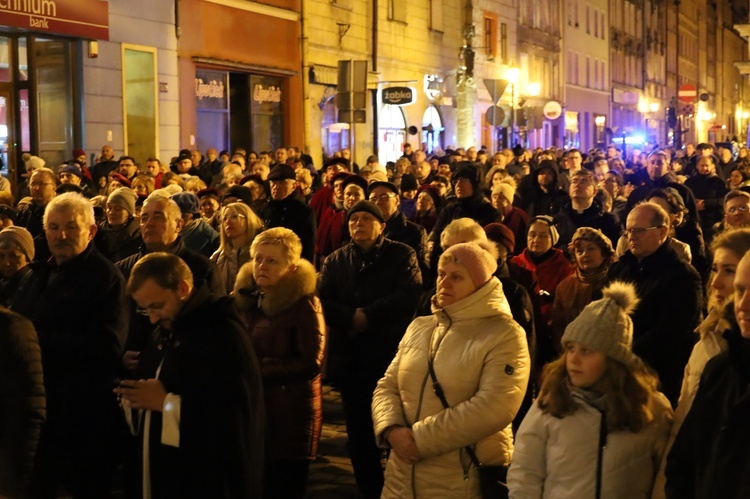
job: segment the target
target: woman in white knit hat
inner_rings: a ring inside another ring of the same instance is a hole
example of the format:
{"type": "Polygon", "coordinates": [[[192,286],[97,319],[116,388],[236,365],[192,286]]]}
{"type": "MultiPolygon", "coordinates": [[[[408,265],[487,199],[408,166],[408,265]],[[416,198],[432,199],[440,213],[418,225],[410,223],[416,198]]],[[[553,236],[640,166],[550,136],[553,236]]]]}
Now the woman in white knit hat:
{"type": "Polygon", "coordinates": [[[630,283],[613,282],[603,293],[603,298],[589,304],[574,321],[569,324],[562,339],[565,353],[545,368],[544,379],[537,401],[527,414],[516,436],[516,448],[508,476],[510,498],[570,498],[645,499],[651,496],[654,481],[671,427],[672,413],[669,402],[657,389],[658,380],[632,352],[633,323],[629,315],[637,304],[635,289],[630,283]]]}

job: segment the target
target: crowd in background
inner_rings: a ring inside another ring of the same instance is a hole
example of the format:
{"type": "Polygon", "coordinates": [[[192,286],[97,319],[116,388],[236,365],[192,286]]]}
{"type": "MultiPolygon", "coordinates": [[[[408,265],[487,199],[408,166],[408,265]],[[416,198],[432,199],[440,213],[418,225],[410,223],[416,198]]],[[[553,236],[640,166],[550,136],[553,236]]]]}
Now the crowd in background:
{"type": "Polygon", "coordinates": [[[0,338],[0,371],[12,373],[0,379],[0,497],[109,497],[118,473],[129,497],[304,497],[310,460],[315,459],[322,426],[322,382],[330,383],[341,393],[355,478],[363,497],[480,497],[481,467],[495,467],[509,497],[747,497],[750,493],[750,451],[746,449],[750,364],[750,226],[750,157],[747,149],[703,143],[680,150],[513,148],[492,153],[475,147],[448,149],[432,156],[406,143],[400,159],[382,166],[373,155],[360,167],[345,148],[318,165],[295,146],[266,151],[183,151],[169,161],[116,155],[107,145],[92,166],[81,149],[64,165],[46,165],[39,156],[25,155],[23,178],[13,193],[8,179],[0,179],[0,338]]]}

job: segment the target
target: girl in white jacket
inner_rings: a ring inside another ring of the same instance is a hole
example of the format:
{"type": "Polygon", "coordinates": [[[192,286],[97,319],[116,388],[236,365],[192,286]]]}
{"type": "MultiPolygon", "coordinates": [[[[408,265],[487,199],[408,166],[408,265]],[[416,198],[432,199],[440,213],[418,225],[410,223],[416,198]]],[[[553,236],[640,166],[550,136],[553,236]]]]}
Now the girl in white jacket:
{"type": "Polygon", "coordinates": [[[634,286],[626,283],[613,283],[603,292],[604,298],[588,305],[566,329],[562,342],[565,351],[560,358],[546,366],[539,396],[522,423],[516,438],[516,448],[508,475],[510,498],[578,498],[636,499],[649,497],[671,424],[671,409],[667,400],[656,388],[658,381],[631,351],[633,328],[629,313],[637,303],[634,286]]]}

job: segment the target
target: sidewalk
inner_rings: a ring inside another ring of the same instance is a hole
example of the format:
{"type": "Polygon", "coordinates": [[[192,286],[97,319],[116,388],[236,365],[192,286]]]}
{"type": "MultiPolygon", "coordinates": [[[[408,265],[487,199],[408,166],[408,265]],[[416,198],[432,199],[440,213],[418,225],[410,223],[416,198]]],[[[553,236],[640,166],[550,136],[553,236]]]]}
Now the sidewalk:
{"type": "Polygon", "coordinates": [[[340,394],[329,386],[323,385],[323,428],[318,453],[318,458],[311,464],[308,482],[308,499],[348,499],[359,498],[347,449],[347,439],[343,409],[341,402],[340,394]]]}

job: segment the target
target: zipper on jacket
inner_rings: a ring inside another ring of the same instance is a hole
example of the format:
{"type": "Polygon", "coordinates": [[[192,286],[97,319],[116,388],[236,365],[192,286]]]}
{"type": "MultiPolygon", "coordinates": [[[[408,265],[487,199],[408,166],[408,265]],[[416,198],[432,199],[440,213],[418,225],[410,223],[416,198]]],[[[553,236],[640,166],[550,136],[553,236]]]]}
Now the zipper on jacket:
{"type": "Polygon", "coordinates": [[[597,463],[596,492],[595,499],[601,499],[603,464],[603,454],[606,447],[607,434],[606,417],[606,411],[599,409],[600,415],[600,421],[597,463]]]}

